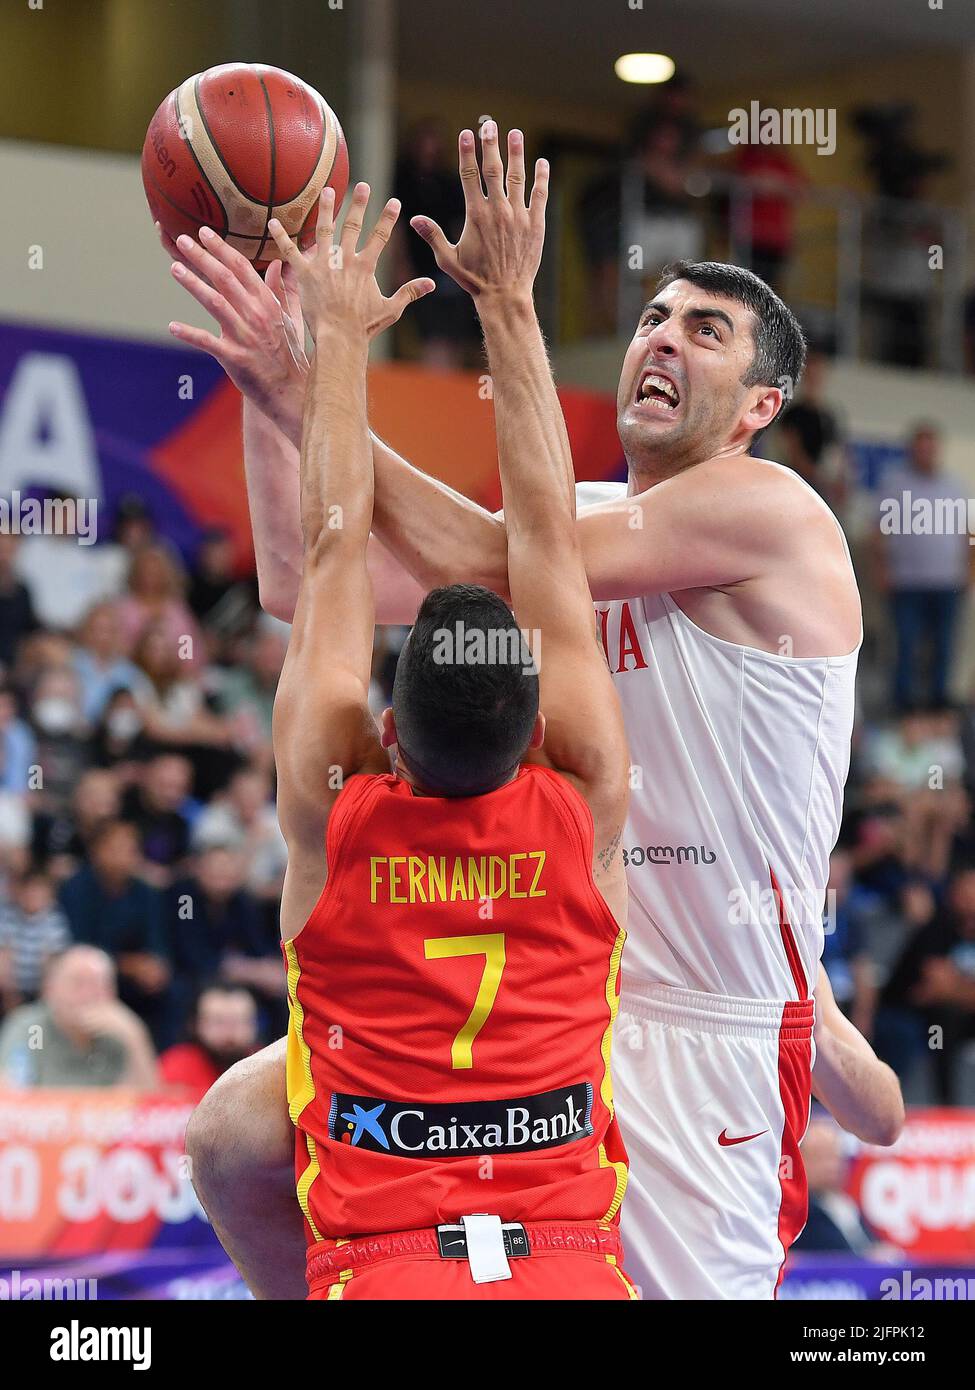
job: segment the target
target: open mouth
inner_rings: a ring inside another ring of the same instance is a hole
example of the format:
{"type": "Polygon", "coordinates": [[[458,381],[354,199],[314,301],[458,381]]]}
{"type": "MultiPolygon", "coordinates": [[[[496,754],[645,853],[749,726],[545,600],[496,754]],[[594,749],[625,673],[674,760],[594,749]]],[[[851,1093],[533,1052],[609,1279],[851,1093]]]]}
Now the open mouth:
{"type": "Polygon", "coordinates": [[[648,370],[640,380],[636,396],[636,402],[638,406],[657,410],[663,412],[676,410],[680,403],[680,395],[675,383],[655,370],[648,370]]]}

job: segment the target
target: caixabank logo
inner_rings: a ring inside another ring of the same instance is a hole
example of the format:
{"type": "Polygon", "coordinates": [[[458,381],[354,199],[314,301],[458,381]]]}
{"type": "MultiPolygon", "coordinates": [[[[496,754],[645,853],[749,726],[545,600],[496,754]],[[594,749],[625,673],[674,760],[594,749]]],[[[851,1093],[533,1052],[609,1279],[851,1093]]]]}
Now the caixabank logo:
{"type": "Polygon", "coordinates": [[[560,1146],[591,1135],[592,1085],[586,1082],[532,1096],[451,1104],[433,1104],[338,1093],[332,1094],[328,1122],[329,1137],[338,1142],[379,1153],[408,1157],[473,1156],[488,1153],[526,1153],[560,1146]]]}

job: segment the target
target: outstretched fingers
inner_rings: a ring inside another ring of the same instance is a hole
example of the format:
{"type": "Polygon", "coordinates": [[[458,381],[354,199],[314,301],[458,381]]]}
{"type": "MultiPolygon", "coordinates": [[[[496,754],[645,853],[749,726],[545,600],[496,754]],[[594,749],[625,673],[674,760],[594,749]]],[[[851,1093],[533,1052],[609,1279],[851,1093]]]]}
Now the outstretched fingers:
{"type": "Polygon", "coordinates": [[[344,258],[351,258],[355,253],[359,235],[363,226],[365,214],[371,191],[367,183],[361,182],[356,184],[348,210],[344,221],[340,238],[340,246],[344,258]]]}
{"type": "Polygon", "coordinates": [[[532,221],[537,229],[544,230],[545,212],[548,196],[550,166],[546,159],[538,159],[535,165],[535,178],[529,204],[529,210],[532,221]]]}
{"type": "Polygon", "coordinates": [[[504,168],[500,150],[497,124],[492,119],[484,122],[480,128],[482,162],[482,172],[486,189],[489,197],[504,196],[504,168]]]}
{"type": "Polygon", "coordinates": [[[520,130],[514,129],[509,131],[507,141],[508,161],[506,185],[509,202],[522,209],[525,205],[525,195],[526,179],[524,155],[524,136],[520,130]]]}
{"type": "Polygon", "coordinates": [[[373,229],[366,240],[360,255],[374,271],[382,251],[388,242],[398,219],[401,208],[399,200],[393,198],[388,200],[373,229]]]}
{"type": "Polygon", "coordinates": [[[237,310],[222,293],[182,261],[173,261],[171,272],[173,276],[207,312],[211,314],[225,334],[234,334],[238,327],[239,315],[237,310]]]}
{"type": "Polygon", "coordinates": [[[469,129],[465,129],[460,132],[458,141],[459,157],[459,170],[468,216],[477,209],[484,197],[481,182],[481,176],[477,161],[474,132],[469,129]]]}

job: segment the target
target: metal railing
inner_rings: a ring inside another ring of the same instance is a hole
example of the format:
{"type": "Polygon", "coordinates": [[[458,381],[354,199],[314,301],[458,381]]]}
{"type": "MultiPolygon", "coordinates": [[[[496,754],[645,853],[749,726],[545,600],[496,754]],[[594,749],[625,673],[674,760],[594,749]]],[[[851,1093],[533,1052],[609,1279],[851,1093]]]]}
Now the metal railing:
{"type": "MultiPolygon", "coordinates": [[[[862,360],[895,361],[956,374],[965,370],[965,299],[975,288],[975,274],[968,262],[975,226],[975,212],[930,203],[873,197],[846,190],[804,186],[770,193],[746,178],[723,172],[699,174],[679,214],[700,231],[700,256],[755,267],[754,229],[756,200],[787,200],[795,232],[776,287],[803,321],[814,340],[825,343],[839,356],[862,360]]],[[[638,165],[624,167],[620,191],[620,247],[615,312],[617,334],[628,338],[661,265],[632,254],[641,229],[653,223],[654,213],[644,209],[644,181],[638,165]]],[[[567,331],[565,254],[572,237],[576,238],[576,264],[584,264],[579,244],[577,195],[563,191],[554,200],[543,294],[549,331],[561,341],[587,334],[567,331]]]]}

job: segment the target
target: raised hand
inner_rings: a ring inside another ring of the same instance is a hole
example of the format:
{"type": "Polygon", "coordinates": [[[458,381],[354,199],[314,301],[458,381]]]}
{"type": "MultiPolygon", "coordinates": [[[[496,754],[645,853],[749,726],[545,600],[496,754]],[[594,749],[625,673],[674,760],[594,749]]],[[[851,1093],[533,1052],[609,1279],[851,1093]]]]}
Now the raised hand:
{"type": "Polygon", "coordinates": [[[186,234],[173,241],[157,226],[163,246],[172,259],[172,276],[214,317],[220,329],[220,335],[175,320],[168,326],[173,336],[214,356],[240,391],[274,420],[280,412],[285,398],[296,391],[300,400],[308,367],[302,325],[294,322],[281,281],[280,263],[273,263],[264,281],[248,259],[208,228],[201,228],[199,243],[186,234]]]}
{"type": "Polygon", "coordinates": [[[412,217],[411,225],[430,246],[440,267],[477,300],[503,293],[530,294],[542,255],[549,170],[547,160],[536,160],[534,184],[528,204],[525,200],[526,181],[523,132],[516,130],[509,131],[507,175],[501,157],[497,125],[487,120],[480,129],[484,193],[476,157],[474,132],[465,129],[459,135],[459,165],[466,206],[465,224],[459,242],[451,244],[440,227],[427,216],[412,217]]]}
{"type": "MultiPolygon", "coordinates": [[[[370,194],[369,185],[360,182],[355,188],[337,244],[335,240],[334,215],[334,191],[326,187],[321,196],[316,234],[316,255],[304,257],[276,218],[267,227],[297,288],[301,310],[313,338],[327,327],[348,333],[363,333],[367,339],[398,321],[408,304],[435,289],[434,282],[425,276],[411,280],[390,297],[384,297],[376,279],[376,265],[400,214],[400,203],[389,199],[360,252],[356,248],[370,194]]],[[[282,293],[287,293],[287,285],[282,285],[282,293]]]]}

